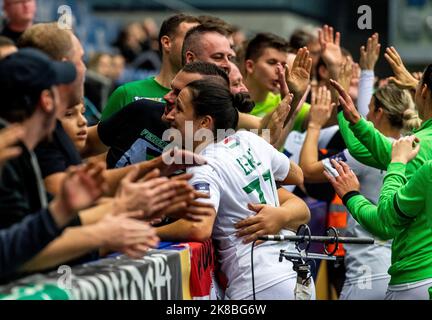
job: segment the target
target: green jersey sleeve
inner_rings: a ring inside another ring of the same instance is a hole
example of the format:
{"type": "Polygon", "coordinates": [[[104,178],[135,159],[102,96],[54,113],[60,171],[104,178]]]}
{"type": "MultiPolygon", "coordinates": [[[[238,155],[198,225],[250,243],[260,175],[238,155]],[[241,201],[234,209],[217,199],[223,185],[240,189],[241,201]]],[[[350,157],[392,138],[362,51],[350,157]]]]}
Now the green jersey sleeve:
{"type": "Polygon", "coordinates": [[[372,123],[367,121],[362,117],[361,120],[354,125],[350,124],[350,128],[356,137],[366,148],[370,152],[372,156],[376,161],[375,165],[372,163],[368,163],[362,162],[367,165],[372,166],[378,169],[386,170],[391,161],[391,156],[392,144],[388,138],[383,135],[377,130],[374,127],[372,123]]]}
{"type": "Polygon", "coordinates": [[[402,163],[390,163],[387,170],[387,173],[384,179],[378,205],[378,216],[380,216],[383,223],[397,231],[402,231],[411,221],[410,217],[406,215],[400,210],[395,197],[399,189],[407,183],[407,179],[405,173],[406,165],[402,163]]]}
{"type": "Polygon", "coordinates": [[[413,218],[415,217],[425,210],[426,200],[426,192],[430,189],[431,177],[431,162],[427,162],[414,174],[408,182],[406,182],[406,176],[400,177],[405,171],[406,165],[393,163],[388,167],[392,169],[387,174],[385,184],[386,189],[383,188],[381,196],[384,198],[384,192],[388,194],[385,209],[389,211],[397,217],[403,222],[407,219],[413,218]],[[391,187],[386,186],[391,184],[391,187]]]}
{"type": "Polygon", "coordinates": [[[377,207],[374,205],[362,195],[357,195],[352,197],[347,201],[346,206],[349,211],[355,220],[364,228],[369,232],[375,236],[383,240],[388,240],[393,238],[396,234],[392,229],[383,224],[377,212],[377,207]]]}
{"type": "Polygon", "coordinates": [[[373,167],[378,168],[380,167],[379,163],[373,156],[369,151],[357,138],[351,130],[349,126],[349,122],[345,118],[342,111],[340,111],[337,116],[339,127],[340,132],[348,149],[350,154],[358,161],[364,164],[373,167]]]}

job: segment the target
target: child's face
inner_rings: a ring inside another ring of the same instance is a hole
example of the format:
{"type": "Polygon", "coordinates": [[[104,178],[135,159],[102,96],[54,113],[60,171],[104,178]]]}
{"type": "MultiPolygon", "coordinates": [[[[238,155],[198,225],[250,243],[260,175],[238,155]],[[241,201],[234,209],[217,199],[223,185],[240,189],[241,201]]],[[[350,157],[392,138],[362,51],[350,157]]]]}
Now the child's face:
{"type": "Polygon", "coordinates": [[[84,104],[79,104],[74,107],[67,110],[65,116],[61,119],[62,125],[65,131],[73,142],[77,150],[81,152],[84,148],[86,143],[87,137],[87,121],[84,115],[85,109],[84,104]]]}

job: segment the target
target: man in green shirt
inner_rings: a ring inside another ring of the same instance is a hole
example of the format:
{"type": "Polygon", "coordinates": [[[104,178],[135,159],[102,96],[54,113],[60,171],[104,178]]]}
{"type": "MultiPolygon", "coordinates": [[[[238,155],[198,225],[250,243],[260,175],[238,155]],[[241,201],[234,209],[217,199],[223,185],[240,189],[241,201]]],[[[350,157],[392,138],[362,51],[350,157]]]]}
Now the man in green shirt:
{"type": "Polygon", "coordinates": [[[102,120],[105,120],[128,104],[137,100],[144,98],[164,102],[163,98],[170,90],[170,83],[182,66],[181,59],[181,51],[184,38],[188,30],[199,24],[198,18],[182,14],[177,14],[165,20],[162,24],[159,35],[159,47],[162,54],[162,66],[159,74],[154,77],[128,83],[123,85],[116,89],[110,97],[102,113],[102,120]]]}

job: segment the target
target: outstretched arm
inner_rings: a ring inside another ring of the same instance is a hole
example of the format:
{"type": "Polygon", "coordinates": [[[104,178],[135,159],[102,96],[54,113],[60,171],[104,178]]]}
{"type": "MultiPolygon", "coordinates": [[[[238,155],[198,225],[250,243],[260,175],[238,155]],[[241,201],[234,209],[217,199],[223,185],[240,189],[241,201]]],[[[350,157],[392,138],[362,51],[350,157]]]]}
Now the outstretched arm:
{"type": "Polygon", "coordinates": [[[308,223],[310,219],[310,213],[309,209],[304,201],[283,188],[278,188],[278,194],[281,204],[280,208],[264,204],[248,204],[248,208],[257,213],[235,224],[236,229],[238,230],[237,235],[243,238],[243,243],[249,243],[256,240],[260,236],[277,234],[283,229],[287,229],[296,230],[301,224],[308,223]]]}
{"type": "Polygon", "coordinates": [[[384,223],[382,217],[378,215],[376,206],[359,193],[359,189],[360,185],[357,178],[347,164],[341,161],[339,163],[334,160],[330,160],[337,171],[339,175],[335,177],[326,172],[324,173],[347,208],[355,220],[370,233],[384,240],[392,239],[399,231],[384,223]]]}
{"type": "Polygon", "coordinates": [[[390,140],[375,129],[372,123],[366,121],[357,111],[351,98],[338,82],[331,80],[331,85],[336,89],[339,94],[339,101],[343,109],[343,117],[351,123],[350,128],[356,137],[360,142],[371,153],[371,158],[375,159],[376,163],[364,162],[364,159],[357,158],[356,150],[352,150],[349,148],[350,153],[353,151],[352,155],[359,161],[367,165],[375,167],[385,171],[391,159],[391,144],[390,140]]]}
{"type": "Polygon", "coordinates": [[[313,91],[312,96],[312,104],[310,112],[310,118],[305,140],[301,151],[299,164],[304,174],[305,180],[308,182],[325,182],[326,178],[323,173],[324,169],[323,162],[318,160],[318,142],[321,128],[323,127],[330,117],[334,106],[331,102],[331,92],[324,87],[320,87],[317,92],[313,91]]]}

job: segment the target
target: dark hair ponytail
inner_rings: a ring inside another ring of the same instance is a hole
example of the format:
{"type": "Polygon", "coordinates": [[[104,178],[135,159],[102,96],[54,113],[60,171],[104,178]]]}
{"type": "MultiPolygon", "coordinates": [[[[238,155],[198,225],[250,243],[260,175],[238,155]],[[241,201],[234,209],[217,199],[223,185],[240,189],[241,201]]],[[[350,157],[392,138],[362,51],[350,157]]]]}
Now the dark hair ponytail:
{"type": "Polygon", "coordinates": [[[251,112],[255,105],[249,94],[250,93],[243,92],[239,92],[241,93],[234,94],[233,97],[233,106],[239,111],[243,113],[247,113],[251,112]]]}
{"type": "Polygon", "coordinates": [[[217,129],[229,130],[227,129],[236,129],[238,122],[238,111],[236,107],[244,107],[247,101],[236,95],[232,95],[226,82],[221,77],[207,77],[203,79],[191,82],[186,87],[190,89],[191,95],[191,100],[195,115],[199,117],[208,115],[212,117],[214,121],[214,133],[216,137],[217,129]]]}

